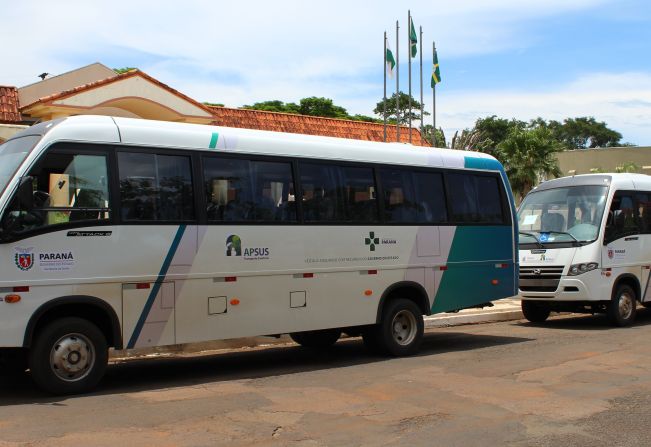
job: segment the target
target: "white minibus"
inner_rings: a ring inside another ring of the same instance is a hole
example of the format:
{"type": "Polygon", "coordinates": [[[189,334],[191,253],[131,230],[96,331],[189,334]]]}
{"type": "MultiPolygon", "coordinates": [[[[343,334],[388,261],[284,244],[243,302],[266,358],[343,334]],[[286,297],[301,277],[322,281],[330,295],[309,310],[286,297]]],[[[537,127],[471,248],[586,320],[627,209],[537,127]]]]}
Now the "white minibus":
{"type": "Polygon", "coordinates": [[[332,346],[343,333],[362,336],[366,346],[395,357],[416,352],[423,338],[423,315],[466,308],[517,294],[517,234],[513,201],[503,168],[493,157],[478,153],[304,135],[99,116],[76,116],[32,126],[0,146],[0,346],[5,368],[28,369],[37,385],[53,393],[80,393],[97,385],[107,366],[108,351],[264,335],[290,334],[298,344],[313,348],[332,346]]]}
{"type": "Polygon", "coordinates": [[[651,299],[649,288],[649,277],[651,273],[651,177],[645,174],[592,174],[561,178],[543,182],[526,196],[518,210],[520,271],[519,290],[524,316],[531,322],[544,322],[551,312],[605,313],[615,326],[627,326],[633,323],[638,302],[647,307],[651,299]]]}

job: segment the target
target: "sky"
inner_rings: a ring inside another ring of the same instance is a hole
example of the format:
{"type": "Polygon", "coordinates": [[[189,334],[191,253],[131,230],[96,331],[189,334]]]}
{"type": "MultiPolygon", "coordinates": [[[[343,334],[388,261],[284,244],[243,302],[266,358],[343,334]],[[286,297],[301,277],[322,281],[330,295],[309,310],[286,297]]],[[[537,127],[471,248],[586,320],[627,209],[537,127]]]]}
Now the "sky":
{"type": "MultiPolygon", "coordinates": [[[[433,40],[436,44],[442,79],[436,90],[436,122],[450,139],[455,131],[471,127],[478,118],[494,115],[502,118],[562,120],[569,117],[592,116],[623,134],[622,142],[651,146],[651,6],[650,0],[437,0],[391,1],[329,0],[325,2],[302,0],[178,1],[118,0],[99,2],[68,0],[0,1],[2,56],[0,60],[0,85],[24,86],[35,82],[41,72],[59,74],[98,61],[112,68],[136,67],[194,99],[235,107],[267,100],[294,102],[309,96],[327,97],[353,114],[370,115],[383,94],[383,32],[388,32],[391,47],[395,51],[396,20],[400,25],[400,90],[408,91],[406,31],[408,8],[417,27],[423,27],[424,102],[429,113],[432,109],[431,70],[433,40]]],[[[412,95],[420,97],[418,58],[412,64],[412,95]]],[[[390,81],[388,94],[395,92],[395,81],[390,81]]]]}

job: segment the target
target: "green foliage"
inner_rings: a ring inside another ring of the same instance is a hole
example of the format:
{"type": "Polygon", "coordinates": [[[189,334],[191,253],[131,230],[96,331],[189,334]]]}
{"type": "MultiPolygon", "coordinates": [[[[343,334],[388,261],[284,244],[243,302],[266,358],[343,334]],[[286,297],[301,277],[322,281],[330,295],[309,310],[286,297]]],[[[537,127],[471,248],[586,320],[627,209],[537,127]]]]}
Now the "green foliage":
{"type": "Polygon", "coordinates": [[[495,115],[485,118],[479,118],[476,122],[474,128],[482,134],[482,139],[486,142],[486,146],[495,147],[507,138],[508,135],[515,129],[524,129],[527,127],[527,123],[514,119],[509,120],[497,117],[495,115]]]}
{"type": "Polygon", "coordinates": [[[300,99],[299,113],[304,115],[335,118],[348,119],[349,116],[345,108],[334,105],[332,100],[322,97],[311,97],[307,98],[300,99]]]}
{"type": "Polygon", "coordinates": [[[548,123],[544,124],[552,133],[556,139],[562,142],[567,149],[578,149],[602,147],[611,147],[620,146],[621,134],[607,127],[606,122],[597,122],[594,117],[578,117],[576,118],[567,118],[562,123],[552,120],[548,123]]]}
{"type": "Polygon", "coordinates": [[[118,74],[122,74],[132,70],[134,70],[137,68],[133,67],[125,67],[121,68],[114,68],[113,71],[114,71],[118,74]]]}
{"type": "Polygon", "coordinates": [[[277,112],[299,114],[299,106],[294,103],[285,103],[279,100],[271,100],[269,101],[258,102],[251,105],[245,105],[241,108],[246,109],[257,110],[273,112],[277,112]]]}
{"type": "MultiPolygon", "coordinates": [[[[442,128],[438,128],[435,135],[436,141],[433,147],[446,147],[446,142],[444,133],[442,128]]],[[[432,144],[432,130],[433,126],[430,124],[426,125],[421,129],[421,133],[422,137],[427,143],[432,144]]]]}
{"type": "Polygon", "coordinates": [[[219,107],[224,107],[224,104],[220,103],[205,102],[201,103],[208,106],[219,107]]]}
{"type": "MultiPolygon", "coordinates": [[[[396,93],[386,100],[386,107],[387,119],[395,123],[397,119],[396,112],[398,110],[400,114],[400,124],[408,124],[411,116],[411,121],[420,121],[420,113],[421,103],[412,97],[411,98],[412,111],[409,115],[409,95],[403,92],[399,92],[399,110],[396,106],[396,93]]],[[[377,103],[375,109],[372,111],[378,116],[383,117],[385,100],[383,99],[377,103]]],[[[428,116],[431,114],[425,111],[423,115],[428,116]]]]}
{"type": "Polygon", "coordinates": [[[640,166],[639,166],[633,162],[625,162],[616,167],[615,170],[616,173],[635,173],[639,172],[640,168],[640,166]]]}
{"type": "Polygon", "coordinates": [[[523,198],[539,181],[543,177],[552,176],[557,177],[562,174],[558,165],[556,153],[562,150],[562,146],[549,129],[541,126],[531,129],[514,128],[508,135],[495,149],[494,154],[504,166],[512,188],[515,195],[523,198]]]}

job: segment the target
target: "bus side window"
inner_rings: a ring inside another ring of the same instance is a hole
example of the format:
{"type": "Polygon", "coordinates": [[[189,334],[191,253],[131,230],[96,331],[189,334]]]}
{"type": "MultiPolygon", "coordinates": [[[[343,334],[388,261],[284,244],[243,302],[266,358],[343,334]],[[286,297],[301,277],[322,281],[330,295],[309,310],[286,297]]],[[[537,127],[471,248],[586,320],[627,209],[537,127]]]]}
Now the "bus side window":
{"type": "Polygon", "coordinates": [[[121,204],[120,208],[121,216],[124,221],[185,221],[194,219],[194,207],[190,157],[130,152],[118,152],[118,159],[119,179],[121,204]]]}
{"type": "Polygon", "coordinates": [[[94,155],[59,153],[54,151],[47,154],[28,175],[32,180],[32,203],[28,206],[16,203],[12,205],[4,224],[9,231],[18,234],[49,226],[79,222],[107,221],[110,216],[106,157],[102,155],[94,155]]]}

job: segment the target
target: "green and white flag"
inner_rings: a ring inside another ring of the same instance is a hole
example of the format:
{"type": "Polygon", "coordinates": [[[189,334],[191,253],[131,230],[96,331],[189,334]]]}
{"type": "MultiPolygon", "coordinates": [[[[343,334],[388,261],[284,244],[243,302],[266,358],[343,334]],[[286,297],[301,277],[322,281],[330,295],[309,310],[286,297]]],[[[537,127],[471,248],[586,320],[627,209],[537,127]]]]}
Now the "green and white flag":
{"type": "Polygon", "coordinates": [[[417,54],[417,45],[418,41],[417,36],[413,22],[413,18],[411,21],[410,37],[409,35],[411,57],[414,58],[417,54]]]}
{"type": "Polygon", "coordinates": [[[434,51],[433,60],[433,68],[431,80],[431,87],[434,88],[436,84],[440,83],[441,82],[441,78],[439,66],[438,58],[436,50],[434,51]]]}
{"type": "Polygon", "coordinates": [[[385,57],[386,65],[386,69],[389,76],[389,77],[393,79],[394,75],[394,71],[396,63],[393,53],[390,48],[389,44],[387,39],[386,48],[386,53],[385,57]]]}

